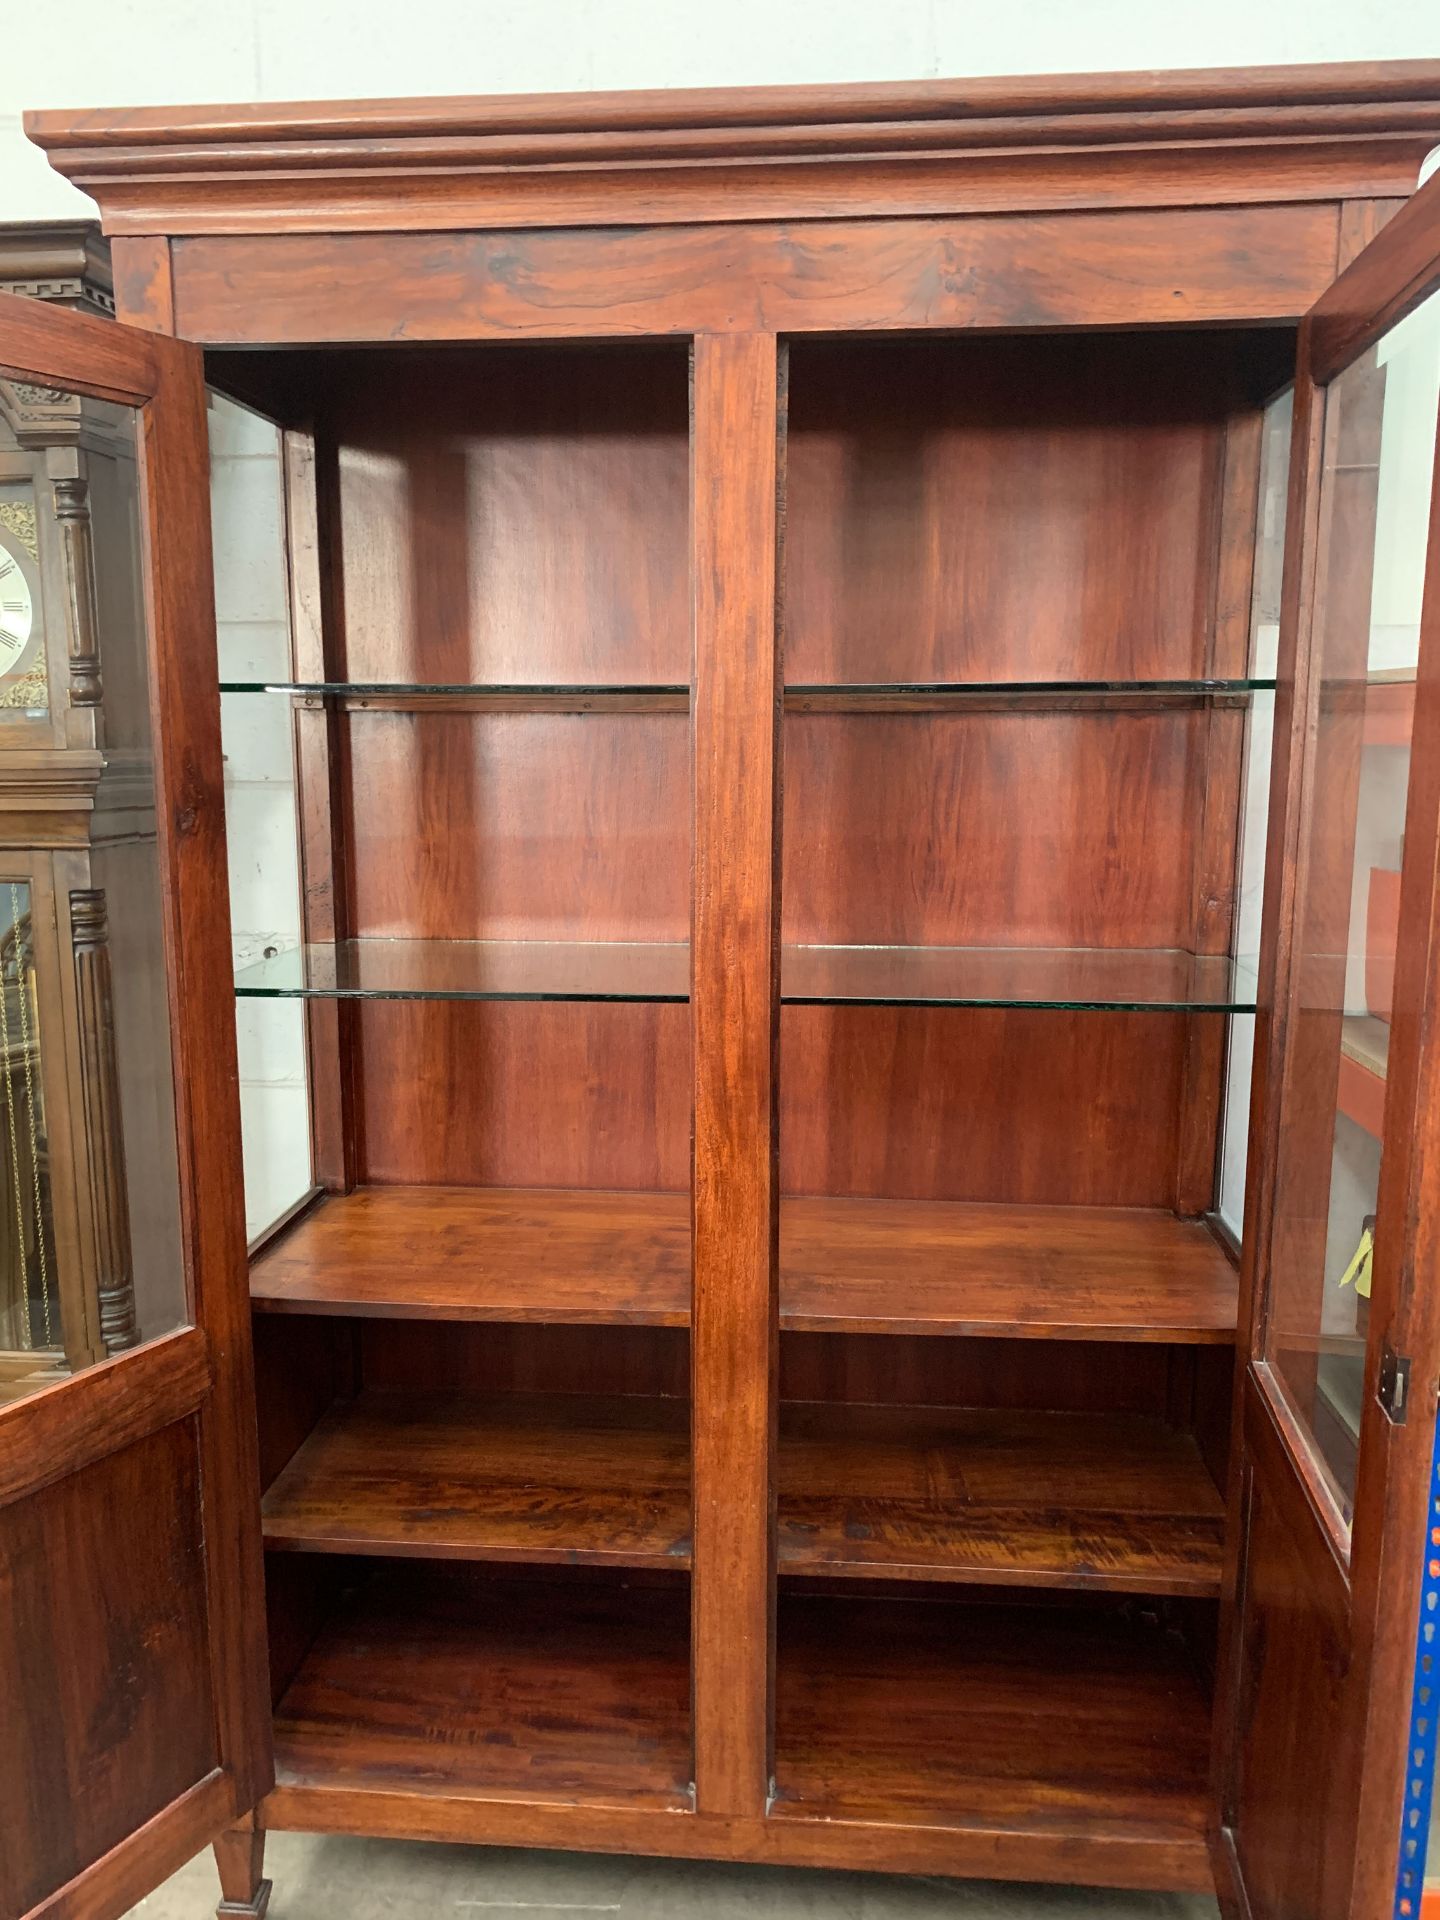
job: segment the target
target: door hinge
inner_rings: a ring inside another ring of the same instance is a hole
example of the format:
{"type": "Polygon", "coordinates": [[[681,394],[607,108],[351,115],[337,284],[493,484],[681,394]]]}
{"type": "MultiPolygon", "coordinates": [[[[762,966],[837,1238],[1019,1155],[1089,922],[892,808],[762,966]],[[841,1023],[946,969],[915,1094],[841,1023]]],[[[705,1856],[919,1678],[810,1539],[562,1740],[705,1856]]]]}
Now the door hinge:
{"type": "Polygon", "coordinates": [[[1382,1351],[1378,1387],[1378,1398],[1392,1424],[1405,1424],[1408,1417],[1408,1396],[1412,1361],[1409,1356],[1397,1355],[1387,1342],[1382,1351]]]}

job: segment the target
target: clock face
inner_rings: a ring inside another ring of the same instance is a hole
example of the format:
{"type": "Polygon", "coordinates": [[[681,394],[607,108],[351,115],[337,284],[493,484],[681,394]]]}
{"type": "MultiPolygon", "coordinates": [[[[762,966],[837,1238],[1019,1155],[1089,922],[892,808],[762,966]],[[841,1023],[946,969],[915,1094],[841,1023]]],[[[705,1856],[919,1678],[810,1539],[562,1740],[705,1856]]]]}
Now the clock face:
{"type": "Polygon", "coordinates": [[[15,554],[0,539],[0,673],[13,668],[25,652],[32,634],[34,610],[30,586],[15,554]]]}

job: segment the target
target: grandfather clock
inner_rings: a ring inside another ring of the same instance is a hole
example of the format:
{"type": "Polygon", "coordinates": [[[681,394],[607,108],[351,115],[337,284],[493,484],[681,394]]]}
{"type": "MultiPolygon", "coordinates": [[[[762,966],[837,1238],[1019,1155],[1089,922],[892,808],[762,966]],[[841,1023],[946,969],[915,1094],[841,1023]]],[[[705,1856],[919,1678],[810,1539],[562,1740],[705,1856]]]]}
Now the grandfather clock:
{"type": "MultiPolygon", "coordinates": [[[[0,1401],[137,1343],[137,1286],[178,1237],[178,1222],[146,1170],[146,1142],[173,1136],[173,1095],[158,1047],[154,1075],[117,1072],[117,1031],[142,1061],[147,1032],[164,1032],[164,990],[158,967],[112,966],[112,944],[123,946],[131,922],[152,911],[155,825],[136,532],[136,451],[129,412],[106,402],[0,378],[0,1401]]],[[[0,226],[0,290],[93,312],[113,313],[108,250],[92,225],[0,226]]]]}

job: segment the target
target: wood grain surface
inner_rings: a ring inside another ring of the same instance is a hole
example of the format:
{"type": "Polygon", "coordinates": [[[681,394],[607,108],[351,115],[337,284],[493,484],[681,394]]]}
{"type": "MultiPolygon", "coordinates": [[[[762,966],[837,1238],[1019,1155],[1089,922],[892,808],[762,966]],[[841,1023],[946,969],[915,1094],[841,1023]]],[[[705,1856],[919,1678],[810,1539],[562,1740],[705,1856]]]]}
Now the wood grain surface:
{"type": "Polygon", "coordinates": [[[439,1580],[430,1572],[420,1581],[403,1574],[375,1577],[327,1621],[275,1712],[277,1779],[287,1787],[314,1781],[423,1793],[444,1788],[480,1797],[559,1801],[681,1811],[690,1805],[689,1667],[685,1597],[530,1584],[509,1588],[439,1580]]]}
{"type": "MultiPolygon", "coordinates": [[[[780,1572],[1205,1595],[1219,1587],[1222,1503],[1192,1438],[1151,1418],[790,1402],[782,1406],[777,1474],[780,1572]]],[[[690,1563],[689,1406],[650,1396],[416,1393],[369,1389],[327,1413],[264,1497],[264,1532],[271,1550],[580,1565],[687,1567],[690,1563]]]]}
{"type": "MultiPolygon", "coordinates": [[[[814,1332],[877,1332],[1228,1344],[1234,1338],[1236,1279],[1226,1255],[1205,1228],[1156,1209],[1036,1208],[791,1196],[781,1205],[781,1325],[814,1332]]],[[[252,1271],[252,1298],[258,1311],[453,1319],[681,1326],[689,1319],[688,1207],[683,1194],[378,1187],[326,1198],[260,1255],[252,1271]]]]}
{"type": "Polygon", "coordinates": [[[1206,1888],[1208,1707],[1181,1654],[1157,1629],[1105,1614],[1086,1616],[1018,1607],[908,1606],[896,1602],[782,1598],[778,1666],[776,1819],[824,1820],[867,1818],[920,1825],[977,1824],[1030,1832],[1053,1872],[1057,1844],[1121,1834],[1154,1850],[1153,1869],[1174,1887],[1206,1888]],[[1035,1680],[1046,1678],[1045,1711],[1037,1711],[1035,1680]]]}
{"type": "Polygon", "coordinates": [[[1323,205],[1029,214],[918,220],[879,219],[761,225],[670,225],[524,232],[282,233],[179,239],[173,243],[177,326],[188,337],[216,345],[392,341],[562,339],[735,332],[1181,325],[1296,320],[1334,273],[1335,209],[1323,205]]]}

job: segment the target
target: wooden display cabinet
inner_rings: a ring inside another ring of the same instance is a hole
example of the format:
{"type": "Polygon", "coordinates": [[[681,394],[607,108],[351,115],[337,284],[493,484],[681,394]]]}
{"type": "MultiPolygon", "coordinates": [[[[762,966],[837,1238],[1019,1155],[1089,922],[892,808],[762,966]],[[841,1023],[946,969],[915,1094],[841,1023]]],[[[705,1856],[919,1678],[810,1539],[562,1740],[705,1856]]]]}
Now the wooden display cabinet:
{"type": "Polygon", "coordinates": [[[1407,1752],[1396,1692],[1414,1636],[1440,1339],[1426,1264],[1437,1225],[1440,540],[1431,540],[1440,185],[1407,198],[1440,131],[1440,66],[1419,64],[1100,79],[32,115],[30,133],[102,207],[122,324],[5,306],[0,367],[138,410],[145,561],[188,1326],[1,1409],[3,1804],[28,1808],[23,1849],[0,1873],[6,1914],[114,1915],[216,1834],[226,1913],[262,1913],[267,1827],[1180,1889],[1216,1887],[1236,1915],[1377,1916],[1393,1900],[1407,1752]],[[233,975],[242,1000],[304,1002],[316,1190],[245,1259],[204,462],[203,373],[282,434],[291,671],[225,686],[292,717],[305,934],[233,975]],[[107,1658],[82,1657],[101,1611],[94,1575],[47,1585],[44,1540],[98,1566],[121,1497],[127,1546],[104,1580],[107,1658]],[[1365,879],[1400,871],[1393,979],[1364,946],[1365,879]],[[1364,1331],[1341,1285],[1365,1178],[1375,1250],[1364,1331]],[[1381,1090],[1354,1120],[1357,1020],[1387,1033],[1381,1090]]]}

